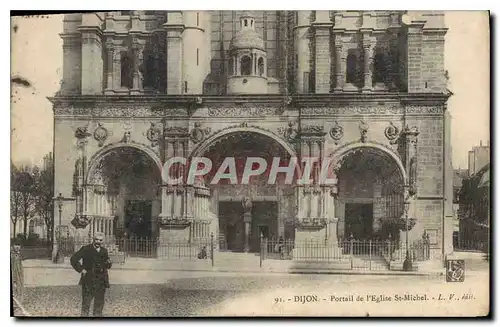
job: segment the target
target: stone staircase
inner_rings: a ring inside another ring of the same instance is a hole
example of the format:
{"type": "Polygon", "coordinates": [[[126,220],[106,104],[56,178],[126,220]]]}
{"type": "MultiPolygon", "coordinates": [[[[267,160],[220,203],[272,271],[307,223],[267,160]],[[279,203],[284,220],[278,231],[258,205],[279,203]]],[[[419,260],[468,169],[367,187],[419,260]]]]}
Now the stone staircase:
{"type": "Polygon", "coordinates": [[[258,253],[251,253],[229,252],[223,252],[214,252],[214,258],[215,266],[219,268],[226,268],[228,269],[236,267],[240,269],[246,268],[251,269],[260,268],[260,258],[258,253]]]}

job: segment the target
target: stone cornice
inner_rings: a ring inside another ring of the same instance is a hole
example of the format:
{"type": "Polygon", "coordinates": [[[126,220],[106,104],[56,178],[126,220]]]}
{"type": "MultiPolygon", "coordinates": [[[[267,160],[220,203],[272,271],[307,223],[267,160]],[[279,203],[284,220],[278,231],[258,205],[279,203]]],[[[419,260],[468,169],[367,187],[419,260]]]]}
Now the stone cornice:
{"type": "Polygon", "coordinates": [[[350,103],[361,102],[363,103],[379,101],[387,101],[418,104],[442,104],[446,102],[450,95],[445,93],[411,93],[382,92],[369,94],[357,93],[306,94],[296,95],[290,95],[287,100],[284,95],[228,95],[222,96],[200,95],[135,95],[131,96],[127,95],[75,95],[67,96],[59,95],[47,98],[54,104],[67,102],[73,104],[86,103],[90,103],[94,104],[99,103],[159,103],[177,105],[193,103],[199,98],[204,105],[209,106],[215,105],[222,106],[225,104],[232,105],[242,105],[246,104],[255,105],[259,104],[268,106],[277,105],[281,105],[285,100],[289,102],[288,106],[297,106],[310,105],[314,106],[319,103],[323,105],[327,105],[331,102],[339,103],[340,102],[350,103]]]}
{"type": "Polygon", "coordinates": [[[233,112],[245,112],[245,116],[280,115],[286,110],[298,110],[303,116],[363,114],[373,115],[427,114],[442,114],[446,109],[446,102],[450,95],[446,94],[426,93],[412,94],[404,93],[381,93],[379,94],[310,94],[286,97],[279,95],[216,96],[157,95],[147,95],[123,96],[117,95],[105,96],[58,95],[48,99],[54,104],[54,111],[56,115],[76,115],[113,116],[113,113],[146,117],[175,115],[176,116],[188,116],[199,108],[208,109],[209,116],[235,116],[233,112]]]}

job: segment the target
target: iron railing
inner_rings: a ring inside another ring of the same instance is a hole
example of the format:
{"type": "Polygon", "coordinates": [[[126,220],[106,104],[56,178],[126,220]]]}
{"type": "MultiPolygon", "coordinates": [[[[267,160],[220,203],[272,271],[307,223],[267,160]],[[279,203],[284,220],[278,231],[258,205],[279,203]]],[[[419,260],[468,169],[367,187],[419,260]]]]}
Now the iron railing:
{"type": "Polygon", "coordinates": [[[479,239],[480,240],[470,239],[463,239],[455,238],[453,243],[454,251],[461,252],[479,252],[488,253],[489,251],[489,240],[485,240],[479,239]]]}
{"type": "MultiPolygon", "coordinates": [[[[402,264],[406,257],[406,246],[404,242],[389,240],[365,240],[345,239],[337,241],[333,244],[326,241],[310,240],[274,239],[260,238],[260,266],[264,260],[291,260],[303,262],[334,263],[340,263],[348,269],[390,269],[392,264],[402,264]]],[[[214,263],[215,240],[212,234],[210,238],[198,238],[193,240],[165,241],[157,239],[139,238],[107,238],[103,241],[113,263],[123,264],[129,257],[136,257],[166,259],[199,260],[210,260],[213,267],[214,263]]],[[[92,243],[90,238],[75,238],[69,237],[59,240],[58,245],[59,255],[66,257],[70,256],[83,246],[92,243]]],[[[411,243],[409,253],[413,261],[424,261],[430,259],[431,249],[427,238],[423,238],[411,243]]],[[[34,252],[39,251],[41,256],[50,258],[51,250],[44,247],[39,249],[27,248],[23,249],[24,252],[34,252]]]]}
{"type": "MultiPolygon", "coordinates": [[[[112,261],[116,263],[124,263],[127,257],[157,258],[160,259],[186,259],[213,260],[214,244],[213,235],[209,238],[191,240],[163,241],[164,240],[145,238],[135,238],[105,239],[103,246],[107,249],[112,261]]],[[[88,238],[70,238],[61,239],[58,244],[60,255],[68,257],[77,251],[82,247],[93,242],[88,238]]]]}
{"type": "MultiPolygon", "coordinates": [[[[384,240],[359,240],[351,239],[338,241],[334,243],[330,243],[326,241],[308,240],[301,241],[278,239],[270,239],[262,238],[261,243],[261,262],[265,260],[293,260],[305,262],[310,262],[337,263],[341,262],[348,263],[347,268],[356,269],[389,269],[392,264],[402,264],[406,257],[406,245],[400,241],[384,240]]],[[[428,241],[424,238],[411,244],[409,253],[413,261],[424,261],[430,259],[430,246],[428,241]]]]}

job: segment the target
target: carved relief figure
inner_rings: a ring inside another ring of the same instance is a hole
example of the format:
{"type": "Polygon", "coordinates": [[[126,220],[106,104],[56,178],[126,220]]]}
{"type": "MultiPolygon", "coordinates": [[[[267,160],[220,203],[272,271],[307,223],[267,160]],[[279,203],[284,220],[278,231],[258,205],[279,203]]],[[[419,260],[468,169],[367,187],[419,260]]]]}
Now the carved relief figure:
{"type": "Polygon", "coordinates": [[[369,127],[367,123],[363,120],[361,120],[359,126],[361,137],[361,142],[366,142],[368,137],[368,135],[367,135],[369,127]]]}
{"type": "Polygon", "coordinates": [[[131,132],[129,131],[125,131],[122,139],[122,142],[126,143],[130,142],[131,136],[131,132]]]}
{"type": "Polygon", "coordinates": [[[296,139],[298,134],[297,130],[293,127],[295,124],[295,122],[290,121],[289,123],[288,121],[288,126],[283,133],[286,140],[291,143],[292,142],[296,139]]]}
{"type": "Polygon", "coordinates": [[[154,147],[158,145],[158,141],[160,137],[161,132],[160,128],[158,128],[154,122],[151,122],[151,125],[149,129],[147,130],[146,135],[147,139],[151,142],[151,146],[154,147]]]}
{"type": "Polygon", "coordinates": [[[245,213],[247,213],[251,212],[252,206],[252,202],[250,198],[248,197],[244,197],[242,200],[242,206],[245,213]]]}
{"type": "Polygon", "coordinates": [[[81,191],[81,187],[83,179],[83,163],[81,158],[77,158],[79,159],[76,159],[74,167],[75,167],[73,178],[73,191],[72,196],[76,196],[80,195],[81,191]]]}
{"type": "Polygon", "coordinates": [[[409,179],[410,177],[410,189],[409,191],[411,196],[415,195],[417,191],[417,159],[416,157],[412,157],[410,160],[409,179]]]}

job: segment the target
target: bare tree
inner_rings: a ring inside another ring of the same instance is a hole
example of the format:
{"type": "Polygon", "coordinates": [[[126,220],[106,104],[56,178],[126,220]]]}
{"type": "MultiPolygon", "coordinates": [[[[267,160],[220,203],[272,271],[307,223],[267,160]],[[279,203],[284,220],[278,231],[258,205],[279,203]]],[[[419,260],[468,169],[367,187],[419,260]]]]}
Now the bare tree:
{"type": "Polygon", "coordinates": [[[32,169],[28,167],[23,167],[19,173],[18,178],[18,185],[17,189],[20,194],[20,215],[23,221],[23,233],[26,239],[28,235],[27,227],[29,219],[33,217],[35,213],[36,191],[36,177],[40,170],[36,167],[32,169]]]}
{"type": "Polygon", "coordinates": [[[36,194],[37,198],[35,204],[35,208],[36,212],[44,221],[46,226],[47,232],[47,241],[52,242],[54,224],[53,209],[53,191],[54,187],[53,170],[53,165],[51,161],[47,161],[48,164],[44,167],[37,176],[36,187],[36,194]]]}
{"type": "Polygon", "coordinates": [[[10,218],[13,224],[14,236],[16,236],[16,231],[17,223],[20,217],[21,209],[21,196],[19,188],[19,170],[11,162],[11,172],[10,176],[11,180],[11,186],[10,209],[10,218]]]}

